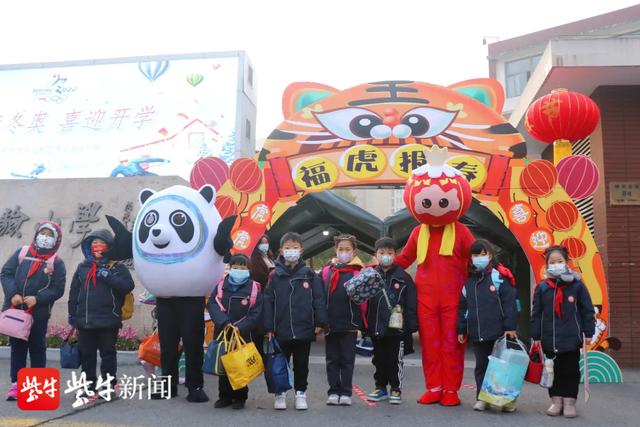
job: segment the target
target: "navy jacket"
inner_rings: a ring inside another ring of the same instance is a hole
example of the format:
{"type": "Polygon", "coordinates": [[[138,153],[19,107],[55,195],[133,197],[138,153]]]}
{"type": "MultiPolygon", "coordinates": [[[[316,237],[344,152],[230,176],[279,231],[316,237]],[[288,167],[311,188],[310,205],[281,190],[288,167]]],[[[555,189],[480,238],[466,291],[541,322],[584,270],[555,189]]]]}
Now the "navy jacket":
{"type": "Polygon", "coordinates": [[[554,313],[554,301],[557,290],[548,285],[546,280],[539,283],[534,291],[530,330],[532,339],[542,341],[543,350],[547,353],[561,353],[580,349],[583,343],[582,334],[584,333],[587,338],[591,338],[595,332],[594,308],[587,288],[577,275],[573,274],[573,280],[563,288],[563,315],[561,319],[554,313]]]}
{"type": "Polygon", "coordinates": [[[471,341],[478,342],[495,340],[503,335],[506,331],[517,330],[517,307],[516,303],[517,291],[506,278],[491,266],[484,270],[471,272],[463,287],[463,291],[460,297],[459,303],[457,329],[458,334],[467,335],[471,341]]]}
{"type": "Polygon", "coordinates": [[[398,304],[403,308],[403,330],[389,329],[388,325],[391,312],[382,292],[377,296],[368,300],[367,311],[368,335],[372,337],[383,336],[400,336],[409,333],[413,333],[418,330],[417,319],[417,298],[415,285],[411,277],[401,267],[394,265],[385,273],[379,265],[376,269],[385,281],[385,288],[392,307],[398,304]]]}
{"type": "MultiPolygon", "coordinates": [[[[324,281],[324,290],[326,298],[326,303],[328,319],[329,333],[334,332],[345,332],[364,329],[364,324],[360,305],[356,304],[348,297],[344,284],[350,279],[354,277],[354,273],[350,271],[346,272],[336,273],[331,270],[331,266],[327,266],[328,272],[324,281]],[[330,282],[333,274],[339,274],[338,282],[335,290],[330,293],[330,282]]],[[[340,268],[344,267],[344,264],[336,264],[335,267],[340,268]]],[[[360,268],[363,266],[358,262],[358,263],[353,265],[360,268]]]]}
{"type": "Polygon", "coordinates": [[[55,301],[62,297],[64,293],[66,278],[66,270],[64,262],[58,257],[54,262],[54,271],[51,275],[44,273],[44,265],[42,265],[34,275],[27,279],[27,275],[32,263],[37,262],[25,259],[20,264],[19,259],[20,248],[7,260],[0,273],[0,278],[5,297],[3,307],[3,311],[11,307],[11,299],[17,294],[24,296],[36,296],[36,304],[33,308],[32,314],[35,320],[44,320],[50,317],[52,307],[55,301]]]}
{"type": "Polygon", "coordinates": [[[265,328],[267,332],[274,332],[278,341],[285,342],[294,340],[305,341],[313,341],[315,338],[314,327],[325,327],[327,323],[327,315],[322,282],[318,275],[301,261],[292,269],[286,266],[283,258],[279,257],[276,261],[276,268],[271,274],[268,284],[264,292],[264,303],[263,308],[265,328]]]}
{"type": "MultiPolygon", "coordinates": [[[[215,326],[215,333],[216,337],[224,328],[227,324],[231,323],[238,327],[242,336],[246,339],[250,340],[255,330],[262,322],[262,316],[263,298],[261,290],[258,292],[254,306],[250,307],[250,297],[252,292],[254,280],[250,278],[234,293],[229,286],[229,278],[227,275],[223,282],[223,292],[221,302],[226,311],[222,311],[216,300],[218,290],[216,285],[208,301],[208,310],[215,326]]],[[[256,282],[259,290],[261,285],[256,282]]]]}
{"type": "Polygon", "coordinates": [[[82,242],[82,250],[85,256],[86,260],[79,264],[71,282],[68,304],[69,323],[78,327],[90,329],[95,328],[118,328],[122,327],[121,311],[125,296],[133,290],[135,285],[128,269],[124,264],[116,263],[110,266],[105,260],[98,261],[95,286],[92,280],[87,283],[87,278],[94,260],[90,250],[91,243],[96,237],[104,240],[110,247],[113,243],[113,238],[109,230],[99,230],[89,234],[82,242]],[[101,269],[108,271],[105,278],[100,273],[101,269]]]}

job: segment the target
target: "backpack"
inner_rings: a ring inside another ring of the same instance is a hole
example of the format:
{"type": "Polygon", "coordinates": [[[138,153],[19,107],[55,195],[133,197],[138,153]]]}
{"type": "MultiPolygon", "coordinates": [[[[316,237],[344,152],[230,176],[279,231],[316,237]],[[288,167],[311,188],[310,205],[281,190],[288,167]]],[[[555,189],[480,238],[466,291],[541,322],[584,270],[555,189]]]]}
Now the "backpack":
{"type": "MultiPolygon", "coordinates": [[[[500,293],[500,287],[503,281],[500,277],[500,274],[507,278],[511,286],[515,288],[515,280],[511,272],[505,267],[499,264],[496,268],[492,269],[491,276],[492,281],[496,289],[496,292],[499,297],[500,293]]],[[[521,313],[521,305],[520,300],[518,295],[516,293],[516,309],[517,313],[521,313]]],[[[466,298],[467,295],[465,286],[463,286],[462,291],[463,296],[466,298]]],[[[465,318],[468,316],[465,314],[465,318]]]]}
{"type": "MultiPolygon", "coordinates": [[[[27,256],[30,248],[31,247],[27,245],[22,247],[18,255],[19,265],[26,259],[31,261],[42,262],[40,259],[27,256]]],[[[46,260],[44,272],[48,275],[52,275],[54,273],[55,267],[54,269],[55,261],[58,259],[57,254],[53,254],[50,258],[46,260]]]]}
{"type": "MultiPolygon", "coordinates": [[[[122,307],[121,308],[121,320],[129,320],[133,316],[134,310],[134,296],[132,292],[125,295],[122,307]]],[[[117,261],[107,261],[107,268],[110,269],[117,264],[117,261]]]]}
{"type": "MultiPolygon", "coordinates": [[[[260,285],[256,281],[252,281],[252,290],[249,299],[249,308],[251,308],[255,305],[257,298],[258,293],[260,290],[260,285]]],[[[217,292],[215,300],[219,307],[222,312],[227,312],[221,302],[223,297],[223,291],[224,279],[218,283],[217,288],[217,292]]]]}

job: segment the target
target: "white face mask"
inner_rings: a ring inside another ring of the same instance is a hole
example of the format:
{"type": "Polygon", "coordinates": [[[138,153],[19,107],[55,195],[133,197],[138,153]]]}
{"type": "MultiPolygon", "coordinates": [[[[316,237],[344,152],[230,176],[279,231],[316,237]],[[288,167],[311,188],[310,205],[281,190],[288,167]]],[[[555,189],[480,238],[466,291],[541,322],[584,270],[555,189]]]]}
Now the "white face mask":
{"type": "Polygon", "coordinates": [[[258,250],[264,254],[268,254],[267,253],[269,249],[269,244],[267,243],[262,243],[258,245],[258,250]]]}
{"type": "Polygon", "coordinates": [[[353,258],[353,254],[348,252],[339,252],[337,257],[340,263],[341,263],[345,264],[350,262],[353,258]]]}
{"type": "Polygon", "coordinates": [[[556,277],[566,272],[566,264],[564,263],[558,263],[556,264],[551,264],[547,266],[547,272],[554,277],[556,277]]]}
{"type": "Polygon", "coordinates": [[[380,256],[379,261],[380,265],[384,267],[388,267],[392,265],[394,260],[394,258],[393,256],[388,254],[383,254],[385,255],[380,256]]]}
{"type": "Polygon", "coordinates": [[[284,249],[283,251],[283,255],[286,261],[291,263],[296,262],[299,260],[300,256],[300,250],[298,249],[284,249]]]}
{"type": "Polygon", "coordinates": [[[52,249],[55,245],[55,240],[52,236],[48,236],[43,234],[39,234],[36,238],[36,245],[38,248],[45,249],[52,249]]]}

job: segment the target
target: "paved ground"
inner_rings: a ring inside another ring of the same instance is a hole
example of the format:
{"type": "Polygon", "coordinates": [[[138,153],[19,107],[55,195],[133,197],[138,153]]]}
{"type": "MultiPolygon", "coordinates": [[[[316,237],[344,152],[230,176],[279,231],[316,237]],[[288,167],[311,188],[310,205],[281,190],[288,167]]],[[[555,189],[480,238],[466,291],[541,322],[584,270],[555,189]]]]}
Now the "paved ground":
{"type": "MultiPolygon", "coordinates": [[[[186,390],[181,387],[180,397],[167,401],[116,400],[112,402],[98,403],[84,410],[73,410],[71,406],[73,400],[70,395],[63,395],[60,409],[50,412],[32,413],[20,411],[14,402],[0,401],[0,426],[110,426],[192,426],[196,425],[265,427],[289,425],[311,427],[335,424],[343,426],[415,425],[428,426],[503,426],[516,427],[573,425],[611,427],[640,425],[639,399],[640,391],[640,371],[624,371],[625,384],[593,384],[591,398],[588,404],[579,401],[580,416],[577,420],[555,419],[543,415],[548,404],[546,391],[537,386],[526,384],[515,414],[505,414],[492,412],[478,413],[471,410],[475,392],[467,387],[462,390],[463,406],[456,408],[446,408],[438,406],[422,406],[415,403],[423,388],[422,375],[417,354],[411,355],[407,361],[403,404],[395,407],[383,402],[371,407],[355,397],[353,407],[329,407],[325,406],[326,382],[321,344],[315,344],[312,351],[309,397],[310,410],[300,413],[292,409],[293,403],[290,395],[289,403],[290,409],[279,413],[272,409],[273,401],[260,377],[251,387],[247,408],[243,412],[226,409],[217,410],[212,407],[217,394],[217,378],[205,375],[205,387],[212,401],[204,404],[192,404],[185,400],[186,390]]],[[[368,359],[359,358],[354,383],[367,393],[371,388],[373,370],[368,359]]],[[[0,390],[4,393],[9,384],[8,374],[9,362],[0,352],[0,390]]],[[[128,364],[120,368],[120,374],[137,375],[144,373],[140,365],[128,364]]],[[[471,384],[473,361],[467,360],[464,383],[471,384]]],[[[70,370],[61,370],[63,383],[70,378],[70,370]]],[[[58,361],[51,361],[50,366],[59,367],[58,361]]]]}

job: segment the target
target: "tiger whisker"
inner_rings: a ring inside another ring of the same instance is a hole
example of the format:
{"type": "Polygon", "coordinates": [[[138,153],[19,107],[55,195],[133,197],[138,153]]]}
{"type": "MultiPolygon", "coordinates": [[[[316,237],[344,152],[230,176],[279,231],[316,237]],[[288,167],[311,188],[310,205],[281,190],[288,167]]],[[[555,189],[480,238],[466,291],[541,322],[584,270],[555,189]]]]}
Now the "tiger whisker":
{"type": "Polygon", "coordinates": [[[447,141],[456,146],[465,150],[472,150],[464,144],[460,142],[450,138],[441,134],[441,135],[438,136],[438,138],[441,138],[447,141]]]}
{"type": "Polygon", "coordinates": [[[309,144],[322,145],[320,144],[339,142],[343,141],[343,140],[339,138],[336,138],[332,139],[312,140],[311,141],[307,140],[297,140],[296,142],[300,144],[309,144]]]}
{"type": "Polygon", "coordinates": [[[313,132],[307,131],[303,131],[289,130],[283,129],[282,132],[286,132],[292,134],[310,136],[330,136],[333,135],[329,132],[323,131],[313,132]]]}
{"type": "Polygon", "coordinates": [[[452,123],[451,126],[452,127],[464,129],[487,129],[491,127],[491,125],[482,125],[468,124],[456,123],[452,123]]]}

